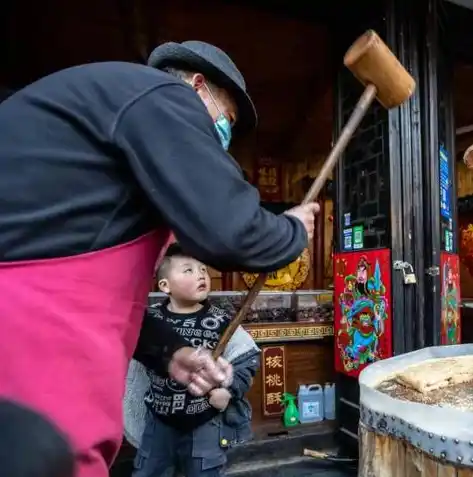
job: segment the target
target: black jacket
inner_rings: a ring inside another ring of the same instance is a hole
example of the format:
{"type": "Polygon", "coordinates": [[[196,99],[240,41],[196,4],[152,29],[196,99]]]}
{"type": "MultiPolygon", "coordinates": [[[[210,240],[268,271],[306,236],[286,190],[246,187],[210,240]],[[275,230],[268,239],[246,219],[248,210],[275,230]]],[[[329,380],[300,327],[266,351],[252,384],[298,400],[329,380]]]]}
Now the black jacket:
{"type": "Polygon", "coordinates": [[[64,70],[46,77],[17,92],[0,104],[0,261],[61,257],[93,251],[127,242],[164,223],[169,225],[185,249],[201,261],[221,270],[269,271],[284,266],[297,258],[307,244],[307,237],[302,222],[284,215],[278,216],[260,208],[258,191],[244,180],[239,166],[221,146],[211,118],[199,97],[188,84],[147,66],[117,62],[85,65],[64,70]]]}
{"type": "MultiPolygon", "coordinates": [[[[307,244],[307,237],[302,222],[283,215],[277,216],[261,208],[257,190],[244,180],[239,166],[221,146],[211,118],[199,97],[188,85],[166,74],[146,66],[126,63],[112,62],[79,66],[52,74],[15,93],[0,104],[0,261],[6,262],[72,256],[126,243],[162,225],[169,226],[186,250],[198,259],[220,270],[268,271],[285,265],[297,258],[307,244]]],[[[168,351],[182,345],[174,334],[161,328],[153,333],[156,344],[168,345],[168,351]]]]}

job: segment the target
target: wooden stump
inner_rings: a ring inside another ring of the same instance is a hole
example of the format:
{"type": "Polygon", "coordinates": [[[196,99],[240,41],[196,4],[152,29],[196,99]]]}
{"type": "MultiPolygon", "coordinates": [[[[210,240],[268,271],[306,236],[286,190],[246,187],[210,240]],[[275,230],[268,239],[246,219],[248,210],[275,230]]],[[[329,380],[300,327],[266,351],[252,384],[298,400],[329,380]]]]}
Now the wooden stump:
{"type": "Polygon", "coordinates": [[[386,435],[382,435],[369,431],[365,425],[360,424],[359,431],[359,437],[360,455],[358,477],[473,477],[473,468],[463,467],[456,467],[442,462],[417,449],[405,441],[386,435]]]}

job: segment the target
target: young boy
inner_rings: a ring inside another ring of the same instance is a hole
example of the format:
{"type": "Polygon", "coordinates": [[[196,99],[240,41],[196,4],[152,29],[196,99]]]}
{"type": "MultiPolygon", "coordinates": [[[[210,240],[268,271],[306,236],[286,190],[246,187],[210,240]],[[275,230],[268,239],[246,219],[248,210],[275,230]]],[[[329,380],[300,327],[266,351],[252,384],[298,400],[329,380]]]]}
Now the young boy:
{"type": "MultiPolygon", "coordinates": [[[[147,409],[144,429],[138,430],[136,421],[140,419],[139,412],[131,410],[133,400],[142,399],[144,380],[138,385],[140,364],[133,360],[129,373],[125,401],[125,433],[130,443],[139,448],[135,460],[133,477],[171,477],[178,471],[186,477],[216,477],[222,475],[222,469],[226,462],[226,449],[251,437],[251,409],[244,395],[249,389],[259,364],[259,350],[249,334],[239,327],[226,349],[224,357],[233,364],[233,379],[203,397],[195,397],[188,393],[184,387],[165,376],[146,368],[148,380],[144,400],[147,409]]],[[[210,289],[210,278],[205,265],[184,253],[178,244],[174,244],[169,249],[158,271],[157,277],[159,289],[168,295],[168,299],[148,311],[158,320],[166,320],[195,348],[214,349],[231,318],[225,311],[209,303],[207,299],[210,289]]]]}

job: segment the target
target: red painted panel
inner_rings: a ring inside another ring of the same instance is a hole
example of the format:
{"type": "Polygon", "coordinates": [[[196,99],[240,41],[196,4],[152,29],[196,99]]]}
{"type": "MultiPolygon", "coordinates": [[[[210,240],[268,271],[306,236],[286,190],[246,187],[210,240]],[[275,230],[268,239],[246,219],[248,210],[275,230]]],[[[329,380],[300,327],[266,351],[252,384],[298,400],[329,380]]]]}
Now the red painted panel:
{"type": "Polygon", "coordinates": [[[461,326],[460,303],[461,305],[460,291],[459,256],[442,251],[440,255],[441,275],[441,344],[446,345],[458,344],[461,343],[461,326]]]}
{"type": "Polygon", "coordinates": [[[362,369],[372,362],[392,356],[391,290],[391,265],[389,248],[375,250],[335,254],[334,259],[335,351],[335,367],[337,371],[356,378],[362,369]]]}

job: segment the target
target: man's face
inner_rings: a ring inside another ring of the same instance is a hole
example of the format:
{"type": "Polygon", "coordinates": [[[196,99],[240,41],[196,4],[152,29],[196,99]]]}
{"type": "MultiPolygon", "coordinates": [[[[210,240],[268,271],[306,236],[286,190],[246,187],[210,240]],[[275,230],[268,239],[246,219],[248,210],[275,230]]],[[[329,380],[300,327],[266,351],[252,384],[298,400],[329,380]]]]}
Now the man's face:
{"type": "Polygon", "coordinates": [[[237,114],[238,114],[236,103],[225,90],[212,85],[211,87],[206,81],[204,76],[200,74],[194,74],[190,83],[204,103],[214,122],[216,121],[220,114],[224,115],[233,127],[238,118],[237,114]]]}
{"type": "Polygon", "coordinates": [[[360,283],[366,283],[367,281],[367,270],[365,266],[362,265],[358,267],[357,272],[357,282],[360,283]]]}
{"type": "Polygon", "coordinates": [[[159,285],[160,290],[170,295],[177,301],[188,304],[194,304],[206,299],[210,290],[210,278],[206,266],[197,260],[190,257],[177,257],[172,257],[167,278],[160,280],[159,285]]]}

